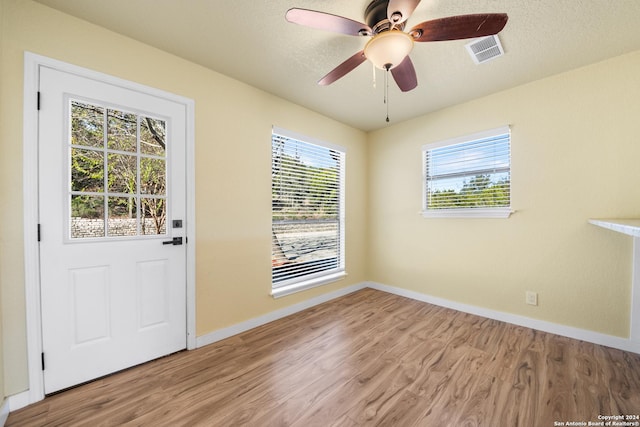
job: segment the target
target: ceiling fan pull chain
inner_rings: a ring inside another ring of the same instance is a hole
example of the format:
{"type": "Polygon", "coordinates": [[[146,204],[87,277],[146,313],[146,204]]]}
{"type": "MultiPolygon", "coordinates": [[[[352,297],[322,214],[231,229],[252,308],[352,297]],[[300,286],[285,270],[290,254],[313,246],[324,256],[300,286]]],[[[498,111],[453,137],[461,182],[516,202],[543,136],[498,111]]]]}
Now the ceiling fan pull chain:
{"type": "Polygon", "coordinates": [[[388,100],[389,93],[388,95],[389,89],[389,75],[390,65],[389,63],[386,67],[385,80],[384,103],[386,104],[386,122],[389,122],[389,98],[388,100]]]}

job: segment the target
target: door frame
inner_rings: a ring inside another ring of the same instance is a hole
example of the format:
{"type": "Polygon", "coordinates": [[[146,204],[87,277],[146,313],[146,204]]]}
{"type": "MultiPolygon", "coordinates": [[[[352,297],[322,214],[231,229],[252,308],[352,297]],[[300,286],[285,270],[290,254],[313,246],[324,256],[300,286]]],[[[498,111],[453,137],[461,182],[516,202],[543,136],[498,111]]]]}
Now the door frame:
{"type": "Polygon", "coordinates": [[[196,235],[195,230],[195,113],[195,104],[194,100],[157,89],[26,51],[24,57],[23,130],[23,196],[24,262],[26,313],[27,356],[29,381],[28,400],[27,405],[44,399],[44,376],[42,368],[42,338],[40,284],[40,259],[38,239],[39,207],[38,184],[39,169],[38,152],[38,134],[39,128],[38,109],[39,75],[41,67],[46,67],[172,101],[184,105],[186,113],[186,133],[185,138],[186,172],[186,224],[185,235],[188,242],[186,246],[186,324],[187,350],[196,349],[195,258],[196,235]]]}

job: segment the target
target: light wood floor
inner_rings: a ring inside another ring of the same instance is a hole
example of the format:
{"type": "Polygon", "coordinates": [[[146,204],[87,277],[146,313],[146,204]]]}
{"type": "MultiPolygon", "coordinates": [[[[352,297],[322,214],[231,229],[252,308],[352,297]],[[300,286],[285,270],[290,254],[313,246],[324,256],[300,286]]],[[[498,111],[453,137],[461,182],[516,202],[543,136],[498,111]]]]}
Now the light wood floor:
{"type": "Polygon", "coordinates": [[[507,426],[542,427],[568,421],[598,421],[598,415],[640,415],[640,355],[573,340],[446,309],[373,290],[366,289],[206,347],[166,357],[50,397],[41,402],[10,414],[7,426],[93,426],[112,425],[161,426],[351,426],[370,425],[393,426],[507,426]]]}

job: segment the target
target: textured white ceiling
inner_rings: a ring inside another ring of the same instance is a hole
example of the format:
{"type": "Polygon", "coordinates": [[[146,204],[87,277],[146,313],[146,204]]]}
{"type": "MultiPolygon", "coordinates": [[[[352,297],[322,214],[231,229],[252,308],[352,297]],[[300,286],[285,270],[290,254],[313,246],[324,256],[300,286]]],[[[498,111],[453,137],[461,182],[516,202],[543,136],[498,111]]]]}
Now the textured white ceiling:
{"type": "MultiPolygon", "coordinates": [[[[368,39],[325,32],[287,23],[283,16],[291,6],[318,10],[364,21],[363,13],[370,0],[108,0],[36,0],[41,3],[151,45],[234,78],[357,128],[368,131],[386,126],[383,100],[384,72],[377,70],[377,84],[374,89],[372,66],[368,61],[329,87],[318,87],[315,82],[362,47],[368,39]]],[[[508,14],[510,20],[499,35],[506,55],[484,64],[476,66],[463,47],[469,40],[416,44],[411,55],[418,77],[418,88],[408,93],[401,93],[392,80],[390,86],[390,116],[392,124],[452,105],[628,52],[640,49],[640,0],[423,0],[407,23],[407,29],[423,21],[447,16],[487,12],[508,14]]]]}

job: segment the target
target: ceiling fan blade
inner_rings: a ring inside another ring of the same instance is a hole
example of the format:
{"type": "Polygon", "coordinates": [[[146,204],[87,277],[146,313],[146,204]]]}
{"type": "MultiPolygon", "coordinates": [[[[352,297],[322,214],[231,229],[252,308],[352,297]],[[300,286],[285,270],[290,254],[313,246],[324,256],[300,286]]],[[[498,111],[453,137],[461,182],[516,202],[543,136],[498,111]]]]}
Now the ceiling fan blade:
{"type": "Polygon", "coordinates": [[[388,4],[387,11],[388,20],[395,24],[399,24],[406,21],[411,15],[420,2],[420,0],[390,0],[388,4]]]}
{"type": "Polygon", "coordinates": [[[288,10],[285,16],[286,20],[290,22],[309,27],[328,31],[357,36],[362,35],[370,35],[373,33],[370,27],[363,23],[340,16],[312,10],[293,8],[288,10]]]}
{"type": "Polygon", "coordinates": [[[406,56],[404,60],[397,66],[390,70],[393,77],[401,91],[406,92],[411,90],[417,87],[417,78],[415,69],[413,64],[409,56],[406,56]]]}
{"type": "Polygon", "coordinates": [[[325,76],[317,82],[318,84],[324,86],[329,85],[342,77],[354,69],[366,60],[366,58],[364,55],[364,51],[360,51],[355,54],[339,65],[325,76]]]}
{"type": "Polygon", "coordinates": [[[507,14],[502,13],[498,14],[477,14],[454,16],[422,22],[411,29],[408,33],[418,42],[442,41],[481,37],[496,34],[502,30],[506,24],[508,19],[507,14]]]}

